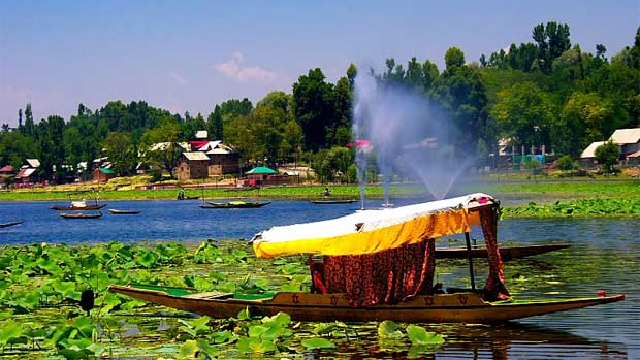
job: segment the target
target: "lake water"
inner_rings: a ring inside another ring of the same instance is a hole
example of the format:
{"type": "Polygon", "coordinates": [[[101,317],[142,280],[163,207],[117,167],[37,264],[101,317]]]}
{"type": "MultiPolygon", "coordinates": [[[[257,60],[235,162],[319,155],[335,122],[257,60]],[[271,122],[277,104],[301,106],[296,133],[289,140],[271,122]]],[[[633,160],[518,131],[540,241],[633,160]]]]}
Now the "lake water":
{"type": "MultiPolygon", "coordinates": [[[[533,318],[496,326],[469,326],[459,325],[427,326],[432,330],[447,336],[447,344],[435,354],[434,358],[509,359],[640,359],[640,220],[627,218],[608,218],[588,219],[571,218],[567,219],[523,219],[502,221],[499,230],[500,241],[504,243],[544,243],[552,241],[570,242],[572,246],[566,250],[505,263],[506,282],[513,295],[521,298],[595,296],[600,289],[610,294],[626,293],[627,301],[533,318]]],[[[65,202],[0,202],[0,223],[22,220],[25,224],[0,230],[0,244],[19,244],[39,242],[66,242],[70,244],[90,242],[156,240],[198,241],[205,238],[226,239],[247,239],[260,230],[273,226],[330,219],[351,213],[358,208],[359,204],[318,205],[303,201],[277,201],[258,209],[200,209],[198,201],[109,201],[102,218],[95,220],[65,220],[48,207],[65,202]],[[138,215],[114,215],[107,212],[107,208],[142,210],[138,215]]],[[[357,342],[351,347],[347,345],[328,355],[356,359],[373,357],[388,358],[402,358],[407,355],[381,351],[376,343],[357,342]]],[[[465,273],[464,261],[457,271],[451,272],[450,277],[463,277],[465,273]]],[[[366,203],[367,208],[380,206],[381,200],[371,200],[366,203]]],[[[398,206],[412,201],[398,199],[394,201],[398,206]]],[[[478,232],[473,237],[482,237],[478,232]]],[[[479,276],[476,282],[483,283],[479,276]]]]}

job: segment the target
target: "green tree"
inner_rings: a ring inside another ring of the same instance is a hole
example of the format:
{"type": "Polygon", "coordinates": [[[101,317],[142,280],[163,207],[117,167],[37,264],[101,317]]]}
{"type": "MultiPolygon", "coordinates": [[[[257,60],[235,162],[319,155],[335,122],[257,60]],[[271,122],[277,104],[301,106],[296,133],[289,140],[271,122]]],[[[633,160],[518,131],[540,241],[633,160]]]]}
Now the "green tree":
{"type": "Polygon", "coordinates": [[[181,137],[181,128],[179,123],[172,119],[168,118],[160,127],[145,131],[140,141],[140,147],[146,162],[152,165],[158,166],[164,169],[173,179],[173,170],[177,164],[182,153],[182,148],[179,144],[181,137]]]}
{"type": "Polygon", "coordinates": [[[223,140],[223,133],[224,135],[223,124],[222,111],[219,105],[216,105],[214,110],[207,118],[206,124],[206,128],[208,133],[208,138],[218,140],[223,140]]]}
{"type": "Polygon", "coordinates": [[[467,66],[453,66],[447,68],[438,79],[434,89],[435,98],[439,101],[446,114],[452,121],[449,138],[455,139],[453,144],[458,150],[475,151],[477,146],[478,136],[474,130],[478,130],[481,137],[486,137],[484,131],[486,120],[486,114],[485,109],[487,102],[484,85],[478,70],[473,69],[467,66]]]}
{"type": "Polygon", "coordinates": [[[596,93],[587,94],[579,93],[574,93],[563,107],[559,126],[555,127],[554,140],[554,145],[559,152],[570,155],[574,158],[578,157],[583,149],[590,143],[610,136],[617,127],[617,122],[614,116],[613,105],[610,100],[604,99],[596,93]]]}
{"type": "Polygon", "coordinates": [[[318,68],[309,71],[308,75],[303,75],[299,77],[297,82],[293,84],[293,109],[296,120],[305,134],[305,142],[308,149],[316,150],[326,144],[327,135],[327,128],[330,129],[334,119],[332,119],[333,107],[333,88],[332,84],[325,82],[325,77],[321,70],[318,68]]]}
{"type": "Polygon", "coordinates": [[[596,148],[595,153],[596,159],[600,165],[604,167],[606,173],[614,173],[614,165],[618,164],[619,150],[618,145],[610,141],[608,141],[601,145],[596,148]]]}
{"type": "Polygon", "coordinates": [[[575,163],[572,159],[570,155],[564,155],[556,160],[556,165],[558,169],[567,171],[574,170],[576,167],[575,163]]]}
{"type": "Polygon", "coordinates": [[[132,173],[137,163],[136,150],[130,133],[122,132],[111,132],[104,140],[102,144],[105,154],[112,166],[112,169],[117,172],[119,176],[124,176],[132,173]]]}
{"type": "Polygon", "coordinates": [[[36,154],[41,165],[38,171],[43,178],[48,179],[54,179],[54,176],[58,182],[63,178],[64,172],[62,167],[65,157],[65,153],[63,143],[63,132],[65,124],[62,117],[55,115],[50,115],[45,121],[44,119],[36,126],[35,130],[37,141],[37,150],[36,154]]]}
{"type": "Polygon", "coordinates": [[[457,47],[453,46],[448,49],[445,54],[445,60],[446,68],[448,69],[452,67],[459,66],[463,66],[465,63],[465,56],[463,52],[457,47]]]}
{"type": "Polygon", "coordinates": [[[494,105],[491,111],[491,115],[499,126],[501,138],[511,138],[513,143],[527,147],[536,146],[543,144],[550,144],[550,130],[555,119],[553,105],[546,94],[533,82],[525,82],[515,84],[503,90],[498,93],[498,103],[494,105]]]}

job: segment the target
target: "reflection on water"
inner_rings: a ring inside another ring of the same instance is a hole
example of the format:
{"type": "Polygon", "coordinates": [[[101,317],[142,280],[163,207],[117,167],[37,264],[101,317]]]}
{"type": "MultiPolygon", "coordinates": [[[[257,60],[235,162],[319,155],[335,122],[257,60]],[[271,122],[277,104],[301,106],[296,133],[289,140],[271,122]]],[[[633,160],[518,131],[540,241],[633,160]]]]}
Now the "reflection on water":
{"type": "MultiPolygon", "coordinates": [[[[524,259],[517,259],[505,264],[506,283],[513,295],[522,298],[540,298],[594,296],[602,289],[610,294],[626,293],[627,301],[532,318],[498,326],[426,325],[428,329],[446,335],[446,344],[432,354],[413,354],[408,343],[396,348],[378,343],[376,324],[358,325],[358,339],[338,340],[339,348],[334,352],[307,352],[303,356],[313,358],[332,357],[358,359],[373,358],[391,358],[400,359],[415,355],[426,358],[453,359],[640,359],[640,232],[640,220],[628,218],[606,218],[590,219],[571,218],[567,219],[515,219],[502,221],[499,236],[501,243],[535,244],[557,241],[568,242],[573,246],[565,250],[524,259]]],[[[47,202],[0,203],[0,222],[24,219],[25,225],[0,230],[0,243],[31,243],[40,241],[77,243],[91,241],[156,239],[199,240],[206,238],[247,238],[257,231],[273,226],[328,219],[345,215],[355,210],[359,204],[323,206],[301,201],[276,201],[262,208],[246,209],[205,210],[197,207],[198,201],[113,201],[108,207],[141,209],[141,214],[132,216],[105,214],[102,219],[91,221],[69,221],[60,219],[47,202]]],[[[147,342],[153,343],[155,334],[175,332],[180,323],[174,318],[147,318],[135,327],[128,328],[130,337],[144,336],[147,342]]],[[[465,261],[439,261],[438,280],[449,286],[469,286],[465,261]]],[[[478,274],[476,283],[483,284],[484,262],[478,259],[475,263],[478,274]]],[[[378,206],[381,201],[373,199],[368,206],[378,206]]],[[[273,266],[263,266],[265,272],[273,271],[273,266]]],[[[472,237],[481,238],[480,232],[474,232],[472,237]]],[[[397,199],[394,203],[402,204],[405,199],[397,199]]],[[[451,245],[461,240],[452,238],[451,245]]],[[[288,357],[275,354],[272,358],[288,357]]]]}

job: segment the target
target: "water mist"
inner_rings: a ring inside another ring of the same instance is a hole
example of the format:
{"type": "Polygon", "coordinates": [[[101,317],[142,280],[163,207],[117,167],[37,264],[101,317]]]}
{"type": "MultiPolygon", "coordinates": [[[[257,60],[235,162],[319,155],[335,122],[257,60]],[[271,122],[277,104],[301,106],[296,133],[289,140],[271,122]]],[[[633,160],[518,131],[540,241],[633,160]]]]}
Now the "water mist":
{"type": "Polygon", "coordinates": [[[435,106],[431,106],[424,97],[410,91],[403,85],[396,85],[381,81],[370,75],[358,75],[355,81],[355,97],[353,131],[355,138],[370,140],[371,144],[363,146],[359,142],[356,151],[356,163],[362,208],[364,204],[367,160],[368,155],[375,154],[382,180],[384,192],[384,205],[389,205],[390,185],[399,162],[403,171],[410,170],[412,174],[417,176],[435,199],[442,199],[448,194],[460,174],[472,164],[474,158],[466,154],[460,157],[460,151],[453,146],[454,130],[450,120],[442,116],[435,106]]]}

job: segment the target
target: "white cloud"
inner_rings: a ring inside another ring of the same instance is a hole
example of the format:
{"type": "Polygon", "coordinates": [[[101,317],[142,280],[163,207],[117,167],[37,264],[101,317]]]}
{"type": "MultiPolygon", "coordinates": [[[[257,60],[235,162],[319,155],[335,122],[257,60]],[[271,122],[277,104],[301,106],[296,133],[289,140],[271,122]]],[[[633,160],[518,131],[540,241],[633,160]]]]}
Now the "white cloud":
{"type": "Polygon", "coordinates": [[[234,52],[232,55],[233,58],[225,62],[214,65],[214,68],[219,72],[239,82],[254,82],[271,83],[277,80],[278,76],[274,72],[258,67],[246,67],[243,65],[244,61],[244,55],[240,52],[234,52]]]}
{"type": "Polygon", "coordinates": [[[168,75],[175,83],[183,85],[187,83],[188,81],[188,79],[182,75],[176,72],[170,72],[168,75]]]}

